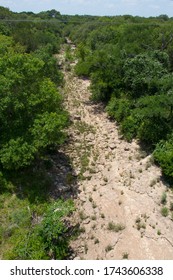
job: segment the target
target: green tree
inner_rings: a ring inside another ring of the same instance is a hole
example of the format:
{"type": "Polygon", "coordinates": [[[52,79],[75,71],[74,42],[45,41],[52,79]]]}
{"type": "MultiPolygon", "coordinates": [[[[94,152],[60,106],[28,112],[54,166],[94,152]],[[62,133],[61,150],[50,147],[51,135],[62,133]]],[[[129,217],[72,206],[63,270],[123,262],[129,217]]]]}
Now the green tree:
{"type": "Polygon", "coordinates": [[[162,94],[160,95],[150,96],[146,96],[139,99],[136,105],[137,108],[133,111],[135,115],[137,115],[140,120],[140,125],[138,129],[138,135],[139,139],[149,143],[155,144],[162,139],[165,138],[168,133],[170,133],[172,125],[172,117],[173,95],[166,94],[162,94]]]}
{"type": "Polygon", "coordinates": [[[17,53],[13,50],[11,52],[11,46],[8,38],[6,46],[3,41],[4,52],[0,59],[0,131],[1,135],[0,144],[0,161],[3,167],[9,169],[17,169],[29,165],[35,157],[45,150],[48,146],[61,144],[64,139],[63,129],[67,124],[68,117],[62,108],[62,99],[55,84],[50,79],[45,77],[44,61],[41,60],[31,55],[23,53],[17,53]]]}
{"type": "Polygon", "coordinates": [[[106,102],[110,100],[112,94],[114,93],[115,95],[119,94],[119,91],[122,87],[121,80],[122,65],[121,54],[117,49],[117,48],[111,45],[106,45],[104,48],[94,53],[91,71],[91,77],[92,85],[91,83],[92,95],[93,99],[97,100],[106,101],[106,102]]]}
{"type": "Polygon", "coordinates": [[[163,140],[158,143],[155,150],[153,154],[154,158],[160,165],[161,166],[164,173],[167,176],[173,180],[173,135],[169,135],[169,139],[165,141],[163,141],[163,140]]]}
{"type": "Polygon", "coordinates": [[[167,74],[169,72],[168,71],[165,67],[164,68],[165,64],[158,60],[161,60],[158,51],[157,53],[158,55],[154,57],[154,55],[146,54],[142,54],[138,55],[133,58],[130,58],[126,60],[123,70],[124,70],[124,81],[126,88],[129,92],[129,95],[133,97],[134,98],[138,98],[143,95],[150,94],[150,95],[154,94],[158,91],[159,79],[161,79],[163,75],[167,74]]]}

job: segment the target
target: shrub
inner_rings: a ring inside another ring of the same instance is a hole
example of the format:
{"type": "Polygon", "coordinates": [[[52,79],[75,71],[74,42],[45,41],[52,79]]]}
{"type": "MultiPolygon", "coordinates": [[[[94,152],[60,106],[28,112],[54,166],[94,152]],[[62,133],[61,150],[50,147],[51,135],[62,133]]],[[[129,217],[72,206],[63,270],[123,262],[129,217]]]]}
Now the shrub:
{"type": "Polygon", "coordinates": [[[131,115],[126,118],[125,118],[120,127],[121,131],[126,139],[129,141],[131,141],[137,134],[138,129],[139,125],[139,122],[136,117],[134,117],[131,115]]]}
{"type": "Polygon", "coordinates": [[[159,163],[162,168],[165,175],[171,178],[173,178],[173,140],[173,135],[171,135],[170,139],[166,141],[162,141],[158,144],[157,145],[155,150],[153,154],[155,160],[159,163]]]}
{"type": "Polygon", "coordinates": [[[106,245],[105,251],[108,252],[112,250],[113,249],[112,245],[108,245],[107,247],[106,245]]]}
{"type": "Polygon", "coordinates": [[[161,203],[165,205],[167,202],[167,196],[165,192],[162,194],[161,201],[161,203]]]}
{"type": "Polygon", "coordinates": [[[161,231],[159,230],[158,229],[157,233],[160,237],[161,234],[161,231]]]}
{"type": "Polygon", "coordinates": [[[113,97],[109,102],[106,108],[106,110],[111,117],[115,118],[118,122],[122,122],[123,119],[130,115],[130,101],[124,98],[125,99],[120,99],[113,97]]]}
{"type": "Polygon", "coordinates": [[[163,64],[156,58],[158,57],[153,57],[148,53],[149,54],[144,53],[146,54],[141,54],[137,55],[133,58],[128,58],[125,63],[124,66],[124,82],[127,88],[130,89],[130,95],[134,97],[138,97],[142,96],[148,92],[151,94],[151,92],[155,93],[157,91],[158,87],[158,83],[159,79],[168,71],[163,67],[163,64]]]}
{"type": "Polygon", "coordinates": [[[82,61],[78,63],[75,67],[75,71],[76,75],[78,75],[80,77],[89,77],[90,73],[90,66],[91,68],[90,62],[82,61]]]}
{"type": "Polygon", "coordinates": [[[69,240],[68,227],[65,221],[65,217],[71,213],[74,209],[73,202],[71,201],[66,201],[66,202],[59,200],[48,208],[40,224],[35,225],[30,231],[26,231],[25,236],[23,233],[19,235],[18,240],[16,240],[16,245],[13,250],[13,251],[9,253],[8,258],[11,259],[33,260],[54,259],[62,260],[67,256],[69,240]]]}
{"type": "Polygon", "coordinates": [[[122,256],[123,259],[128,259],[129,255],[127,252],[124,252],[122,256]]]}
{"type": "MultiPolygon", "coordinates": [[[[138,129],[137,136],[140,140],[150,144],[157,144],[162,138],[163,140],[163,136],[165,136],[168,131],[169,131],[166,124],[162,119],[152,118],[147,119],[146,117],[146,119],[142,121],[138,129]]],[[[141,113],[142,115],[142,112],[141,113]]]]}
{"type": "Polygon", "coordinates": [[[169,213],[169,211],[167,207],[163,207],[161,210],[161,212],[162,216],[167,217],[169,213]]]}
{"type": "Polygon", "coordinates": [[[121,224],[116,224],[112,222],[109,222],[107,229],[111,231],[117,232],[121,231],[125,229],[125,226],[121,224]]]}

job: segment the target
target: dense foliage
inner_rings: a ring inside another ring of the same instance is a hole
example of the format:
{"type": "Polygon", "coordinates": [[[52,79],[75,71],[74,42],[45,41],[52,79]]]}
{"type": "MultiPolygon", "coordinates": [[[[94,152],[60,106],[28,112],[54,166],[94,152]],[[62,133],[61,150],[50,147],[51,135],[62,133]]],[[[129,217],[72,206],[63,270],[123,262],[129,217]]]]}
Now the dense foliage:
{"type": "Polygon", "coordinates": [[[56,144],[62,144],[64,137],[62,130],[67,123],[67,116],[62,109],[61,102],[61,97],[57,91],[56,86],[46,74],[45,67],[45,62],[34,55],[18,52],[13,49],[12,51],[12,44],[5,45],[4,35],[0,37],[1,45],[6,48],[0,58],[0,82],[1,86],[0,91],[0,129],[1,133],[0,146],[0,161],[3,167],[7,169],[16,169],[27,166],[33,161],[34,157],[47,147],[56,144]]]}
{"type": "Polygon", "coordinates": [[[68,124],[68,114],[63,108],[62,97],[58,90],[62,86],[63,78],[54,55],[59,51],[62,39],[61,26],[54,23],[61,15],[54,10],[41,13],[37,15],[33,13],[14,13],[0,6],[0,15],[1,19],[0,26],[0,207],[0,258],[15,259],[66,259],[69,244],[68,227],[64,219],[73,209],[72,201],[55,201],[49,194],[52,184],[44,163],[49,154],[63,144],[66,136],[64,130],[68,124]]]}
{"type": "MultiPolygon", "coordinates": [[[[45,211],[45,213],[41,222],[29,230],[25,230],[24,234],[20,232],[20,230],[16,228],[17,237],[16,243],[12,251],[6,253],[7,259],[38,260],[54,259],[61,260],[67,257],[68,251],[68,245],[70,236],[68,234],[68,226],[66,226],[64,220],[63,222],[64,216],[70,215],[70,212],[74,210],[73,203],[70,201],[66,202],[59,200],[59,201],[49,206],[45,211]]],[[[15,221],[20,228],[20,223],[30,224],[31,218],[30,212],[26,208],[25,212],[20,213],[16,211],[11,215],[11,219],[15,221]]]]}

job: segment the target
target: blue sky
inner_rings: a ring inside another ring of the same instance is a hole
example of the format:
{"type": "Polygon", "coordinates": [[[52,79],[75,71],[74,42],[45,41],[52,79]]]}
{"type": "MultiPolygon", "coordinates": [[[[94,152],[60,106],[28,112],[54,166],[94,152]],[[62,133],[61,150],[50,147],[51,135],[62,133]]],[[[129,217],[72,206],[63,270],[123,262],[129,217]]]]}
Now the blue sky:
{"type": "Polygon", "coordinates": [[[161,14],[166,14],[170,17],[173,17],[173,0],[0,0],[0,6],[8,7],[10,10],[18,12],[25,11],[30,11],[37,12],[45,10],[55,9],[62,14],[79,14],[102,15],[122,15],[126,14],[142,16],[148,17],[151,16],[157,16],[161,14]]]}

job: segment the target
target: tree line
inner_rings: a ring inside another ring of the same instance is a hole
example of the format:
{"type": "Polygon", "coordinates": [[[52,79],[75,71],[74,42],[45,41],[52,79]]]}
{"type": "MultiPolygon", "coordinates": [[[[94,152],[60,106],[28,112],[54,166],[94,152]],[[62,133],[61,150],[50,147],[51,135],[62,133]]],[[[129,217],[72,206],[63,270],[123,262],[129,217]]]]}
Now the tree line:
{"type": "Polygon", "coordinates": [[[0,259],[65,259],[68,253],[69,239],[68,226],[64,219],[74,210],[73,201],[53,198],[49,195],[52,183],[49,173],[51,165],[50,155],[56,152],[66,139],[66,134],[64,130],[69,124],[68,114],[63,107],[63,98],[59,91],[63,84],[63,77],[54,54],[58,52],[64,40],[62,34],[62,24],[55,23],[60,16],[59,12],[53,10],[36,14],[28,12],[14,13],[5,7],[0,7],[0,206],[0,259]]]}

